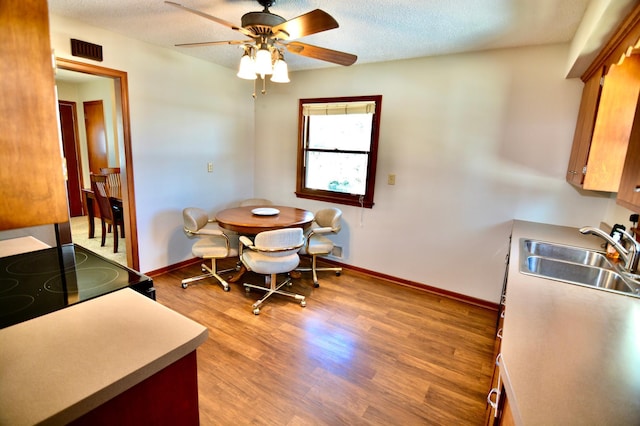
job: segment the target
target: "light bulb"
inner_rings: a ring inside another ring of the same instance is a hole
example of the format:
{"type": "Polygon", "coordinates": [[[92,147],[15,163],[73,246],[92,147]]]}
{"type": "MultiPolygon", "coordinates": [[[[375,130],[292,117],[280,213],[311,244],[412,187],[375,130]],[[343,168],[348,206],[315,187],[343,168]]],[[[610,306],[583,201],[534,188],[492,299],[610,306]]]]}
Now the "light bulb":
{"type": "Polygon", "coordinates": [[[277,83],[286,83],[290,82],[288,75],[288,66],[286,62],[282,59],[278,59],[274,65],[273,74],[270,81],[277,83]]]}
{"type": "Polygon", "coordinates": [[[256,66],[255,70],[256,74],[260,74],[261,76],[273,74],[273,68],[271,58],[271,53],[266,47],[262,47],[256,52],[255,66],[256,66]]]}
{"type": "Polygon", "coordinates": [[[255,63],[253,59],[249,55],[245,53],[242,57],[240,63],[239,70],[237,74],[239,78],[250,80],[255,80],[257,77],[255,70],[255,63]]]}

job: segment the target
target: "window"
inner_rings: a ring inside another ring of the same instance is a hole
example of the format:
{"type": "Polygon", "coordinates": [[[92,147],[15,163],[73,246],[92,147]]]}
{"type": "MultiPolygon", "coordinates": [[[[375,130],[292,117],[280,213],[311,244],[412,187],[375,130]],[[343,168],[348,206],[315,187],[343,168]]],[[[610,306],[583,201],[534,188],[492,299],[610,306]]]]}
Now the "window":
{"type": "Polygon", "coordinates": [[[369,208],[373,206],[378,139],[382,95],[370,96],[331,98],[301,99],[299,106],[299,139],[296,195],[301,198],[306,198],[343,204],[361,206],[369,208]]]}

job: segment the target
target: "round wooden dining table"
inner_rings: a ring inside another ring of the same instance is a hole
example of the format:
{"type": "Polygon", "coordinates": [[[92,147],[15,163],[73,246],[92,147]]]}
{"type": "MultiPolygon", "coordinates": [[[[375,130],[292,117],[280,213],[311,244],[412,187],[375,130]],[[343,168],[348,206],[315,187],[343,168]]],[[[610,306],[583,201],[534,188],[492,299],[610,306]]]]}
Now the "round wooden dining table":
{"type": "Polygon", "coordinates": [[[271,230],[299,227],[299,228],[306,229],[310,226],[314,218],[314,213],[306,210],[292,207],[282,206],[248,206],[226,209],[217,213],[215,218],[221,228],[233,231],[243,235],[256,235],[261,232],[271,230]]]}
{"type": "MultiPolygon", "coordinates": [[[[302,209],[284,206],[248,206],[226,209],[217,213],[215,218],[221,228],[236,232],[242,235],[254,236],[261,232],[278,229],[299,227],[304,230],[310,227],[315,215],[312,212],[302,209]]],[[[246,271],[243,264],[240,269],[234,274],[228,278],[229,282],[237,282],[246,271]]]]}

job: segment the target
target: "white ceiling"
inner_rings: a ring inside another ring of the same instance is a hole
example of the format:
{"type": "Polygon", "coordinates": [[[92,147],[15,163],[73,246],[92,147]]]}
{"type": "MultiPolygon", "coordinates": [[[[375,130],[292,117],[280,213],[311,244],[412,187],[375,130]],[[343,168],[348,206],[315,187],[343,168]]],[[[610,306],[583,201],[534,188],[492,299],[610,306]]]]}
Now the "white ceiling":
{"type": "MultiPolygon", "coordinates": [[[[358,64],[490,49],[568,42],[573,38],[590,0],[302,0],[276,0],[270,11],[288,20],[318,8],[333,16],[339,23],[339,28],[301,38],[306,43],[354,54],[358,56],[358,64]]],[[[51,13],[71,18],[143,41],[173,49],[233,69],[237,68],[242,51],[238,46],[226,45],[191,48],[174,47],[176,43],[248,39],[241,34],[214,22],[168,5],[161,0],[48,0],[51,13]]],[[[185,5],[238,25],[243,14],[252,11],[263,9],[255,0],[174,0],[185,5]]],[[[290,70],[311,69],[337,65],[285,53],[290,70]]],[[[99,40],[88,40],[78,33],[77,38],[99,44],[99,40]]]]}

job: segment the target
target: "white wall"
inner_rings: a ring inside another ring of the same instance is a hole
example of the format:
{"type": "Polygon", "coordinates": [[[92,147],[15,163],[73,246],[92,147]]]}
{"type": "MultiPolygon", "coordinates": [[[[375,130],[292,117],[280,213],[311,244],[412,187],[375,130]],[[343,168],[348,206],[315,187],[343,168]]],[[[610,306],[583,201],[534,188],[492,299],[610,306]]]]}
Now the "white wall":
{"type": "Polygon", "coordinates": [[[212,213],[239,199],[251,197],[253,192],[254,107],[250,87],[236,77],[234,71],[163,48],[154,46],[56,15],[50,17],[52,45],[57,56],[128,72],[130,117],[140,264],[140,270],[144,272],[159,269],[191,258],[191,242],[182,232],[182,208],[189,206],[199,206],[212,213]],[[103,46],[104,61],[100,63],[70,56],[70,38],[77,38],[103,46]],[[214,173],[206,173],[209,160],[214,163],[214,173]]]}
{"type": "Polygon", "coordinates": [[[501,287],[512,218],[576,226],[600,223],[609,205],[609,195],[580,192],[564,181],[582,89],[580,80],[565,80],[568,45],[512,49],[292,73],[290,85],[270,85],[270,93],[258,99],[256,107],[256,153],[255,194],[281,203],[317,210],[327,204],[295,198],[298,98],[382,94],[382,120],[374,206],[371,210],[339,205],[344,213],[344,227],[334,241],[344,247],[344,263],[497,303],[501,287]],[[396,186],[386,185],[389,173],[396,174],[396,186]]]}

